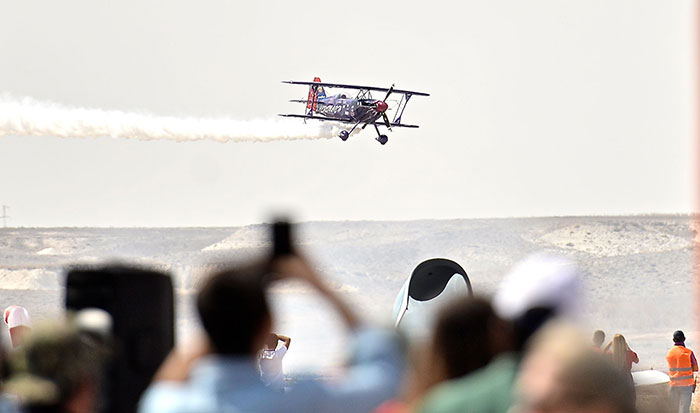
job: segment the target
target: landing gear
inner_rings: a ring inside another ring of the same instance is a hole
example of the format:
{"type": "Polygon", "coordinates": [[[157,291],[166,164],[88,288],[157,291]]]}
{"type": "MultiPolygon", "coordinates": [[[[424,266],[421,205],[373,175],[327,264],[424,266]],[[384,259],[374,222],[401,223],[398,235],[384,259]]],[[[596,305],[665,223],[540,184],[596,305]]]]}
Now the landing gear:
{"type": "Polygon", "coordinates": [[[388,141],[388,137],[385,135],[381,134],[376,124],[374,124],[375,129],[378,135],[379,135],[376,139],[381,145],[385,145],[388,141]]]}
{"type": "Polygon", "coordinates": [[[345,130],[344,130],[339,133],[340,140],[346,141],[347,140],[349,136],[349,132],[345,130]]]}

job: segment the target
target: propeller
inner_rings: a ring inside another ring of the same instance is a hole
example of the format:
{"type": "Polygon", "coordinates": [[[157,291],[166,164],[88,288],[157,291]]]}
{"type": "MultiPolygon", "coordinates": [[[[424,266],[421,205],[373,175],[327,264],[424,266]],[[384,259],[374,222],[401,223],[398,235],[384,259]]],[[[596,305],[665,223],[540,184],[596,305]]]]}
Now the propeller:
{"type": "Polygon", "coordinates": [[[388,117],[385,112],[388,108],[386,101],[392,93],[394,88],[394,84],[393,83],[387,92],[385,98],[381,101],[377,101],[376,106],[376,110],[381,113],[385,124],[388,130],[392,131],[391,127],[391,123],[388,117]]]}
{"type": "Polygon", "coordinates": [[[392,85],[389,89],[384,99],[383,98],[383,102],[387,102],[386,101],[392,93],[394,88],[394,84],[392,84],[392,85]]]}
{"type": "Polygon", "coordinates": [[[386,126],[389,131],[392,131],[391,124],[386,113],[382,113],[382,116],[386,126]]]}

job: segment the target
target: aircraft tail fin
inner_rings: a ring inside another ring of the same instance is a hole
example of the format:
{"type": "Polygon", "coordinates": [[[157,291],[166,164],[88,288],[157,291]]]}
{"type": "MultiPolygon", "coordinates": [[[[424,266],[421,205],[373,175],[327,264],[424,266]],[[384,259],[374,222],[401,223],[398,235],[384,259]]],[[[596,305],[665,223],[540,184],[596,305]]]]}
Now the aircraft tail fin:
{"type": "MultiPolygon", "coordinates": [[[[318,98],[322,98],[326,97],[326,95],[323,86],[314,85],[310,85],[309,90],[307,101],[307,115],[312,115],[316,111],[318,98]]],[[[320,77],[315,77],[313,82],[320,83],[321,81],[320,77]]]]}

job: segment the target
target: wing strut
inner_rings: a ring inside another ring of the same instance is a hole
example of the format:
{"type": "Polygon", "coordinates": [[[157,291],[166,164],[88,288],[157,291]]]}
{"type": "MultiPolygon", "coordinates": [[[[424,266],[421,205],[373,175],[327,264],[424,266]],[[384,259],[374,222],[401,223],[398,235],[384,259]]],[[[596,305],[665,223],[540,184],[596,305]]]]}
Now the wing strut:
{"type": "Polygon", "coordinates": [[[412,94],[408,93],[403,95],[399,103],[395,117],[392,123],[400,124],[402,115],[412,94]]]}

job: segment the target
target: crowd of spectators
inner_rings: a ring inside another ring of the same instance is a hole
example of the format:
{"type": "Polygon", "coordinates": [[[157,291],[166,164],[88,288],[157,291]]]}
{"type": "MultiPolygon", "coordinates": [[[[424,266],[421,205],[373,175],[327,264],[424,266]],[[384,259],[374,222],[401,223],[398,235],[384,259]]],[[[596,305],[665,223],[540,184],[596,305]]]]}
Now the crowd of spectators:
{"type": "MultiPolygon", "coordinates": [[[[13,412],[235,413],[278,412],[438,413],[459,412],[489,413],[564,412],[631,413],[646,411],[638,405],[630,367],[640,359],[619,333],[604,348],[605,332],[597,331],[591,336],[580,328],[582,279],[574,263],[562,258],[538,253],[525,259],[508,272],[493,296],[464,297],[449,303],[439,311],[428,341],[413,343],[396,329],[368,323],[336,292],[303,254],[289,250],[272,258],[224,268],[211,273],[198,288],[196,306],[204,334],[176,347],[151,345],[156,341],[147,331],[131,328],[141,322],[132,316],[120,318],[119,308],[107,299],[96,308],[72,309],[64,321],[32,326],[26,308],[12,305],[4,312],[11,343],[3,356],[0,413],[13,412]],[[330,379],[313,378],[285,381],[281,367],[282,358],[290,346],[291,338],[273,332],[273,307],[269,301],[269,288],[284,279],[303,283],[329,304],[345,326],[349,339],[347,363],[341,374],[330,379]],[[117,381],[141,382],[137,375],[146,379],[136,391],[128,391],[117,381]],[[116,403],[132,397],[133,403],[116,403]],[[137,373],[118,374],[117,370],[137,373]]],[[[668,356],[670,389],[665,411],[689,413],[698,365],[691,350],[686,348],[684,332],[676,330],[668,356]]],[[[96,278],[103,272],[115,274],[111,268],[93,270],[96,278]]]]}

